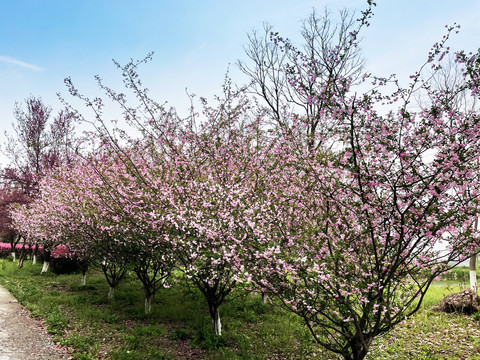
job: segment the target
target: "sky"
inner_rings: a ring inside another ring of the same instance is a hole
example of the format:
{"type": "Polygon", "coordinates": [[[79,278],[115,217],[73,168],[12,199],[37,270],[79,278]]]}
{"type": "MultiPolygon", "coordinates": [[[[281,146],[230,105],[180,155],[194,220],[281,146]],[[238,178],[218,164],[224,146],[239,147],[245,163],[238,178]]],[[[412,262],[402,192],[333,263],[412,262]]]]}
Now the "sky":
{"type": "MultiPolygon", "coordinates": [[[[4,131],[12,131],[14,105],[31,96],[39,97],[57,113],[62,107],[56,93],[70,99],[63,80],[69,76],[82,93],[92,97],[100,95],[93,76],[99,74],[108,86],[121,90],[121,75],[113,64],[112,58],[123,64],[132,59],[142,59],[150,52],[154,52],[153,60],[141,69],[142,80],[158,103],[166,101],[182,113],[189,105],[186,91],[210,98],[219,92],[227,69],[235,83],[241,84],[247,81],[235,65],[238,59],[245,59],[244,47],[247,43],[247,34],[254,30],[261,30],[264,22],[268,22],[283,36],[293,40],[298,39],[301,20],[307,18],[314,7],[320,14],[326,6],[332,12],[345,8],[361,11],[366,8],[366,0],[311,1],[307,0],[98,0],[68,1],[64,0],[0,0],[0,146],[5,142],[4,131]]],[[[395,73],[404,78],[416,71],[425,60],[430,47],[445,34],[445,25],[456,23],[461,25],[461,32],[450,40],[451,48],[475,51],[480,47],[480,0],[377,0],[370,26],[363,32],[361,46],[367,62],[367,70],[379,75],[395,73]]]]}

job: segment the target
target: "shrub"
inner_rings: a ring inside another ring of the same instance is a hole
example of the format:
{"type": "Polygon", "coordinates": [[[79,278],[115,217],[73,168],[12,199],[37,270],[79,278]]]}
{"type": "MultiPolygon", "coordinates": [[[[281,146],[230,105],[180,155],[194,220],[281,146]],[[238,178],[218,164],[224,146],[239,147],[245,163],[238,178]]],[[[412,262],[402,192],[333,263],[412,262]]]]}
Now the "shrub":
{"type": "Polygon", "coordinates": [[[78,265],[76,260],[71,258],[65,257],[52,257],[50,261],[50,268],[53,273],[58,275],[61,274],[68,274],[80,272],[80,269],[78,265]]]}
{"type": "Polygon", "coordinates": [[[10,244],[6,243],[0,243],[0,258],[7,258],[11,253],[11,248],[10,244]]]}
{"type": "Polygon", "coordinates": [[[57,274],[69,274],[74,273],[81,272],[81,269],[77,255],[73,252],[65,245],[57,245],[53,250],[51,254],[50,263],[50,267],[53,273],[57,274]]]}
{"type": "MultiPolygon", "coordinates": [[[[11,244],[9,243],[4,242],[0,242],[0,258],[7,258],[11,255],[12,251],[11,244]]],[[[25,248],[27,252],[27,255],[31,255],[33,250],[33,247],[28,246],[30,245],[25,245],[25,248]]],[[[17,253],[18,253],[22,250],[23,244],[18,244],[17,243],[16,248],[17,253]]]]}

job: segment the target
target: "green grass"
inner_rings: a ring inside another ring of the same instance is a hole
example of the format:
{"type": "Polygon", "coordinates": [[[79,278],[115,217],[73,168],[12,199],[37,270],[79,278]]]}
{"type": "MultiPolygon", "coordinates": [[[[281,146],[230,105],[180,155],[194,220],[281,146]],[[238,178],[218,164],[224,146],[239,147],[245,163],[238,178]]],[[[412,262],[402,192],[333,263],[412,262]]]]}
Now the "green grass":
{"type": "MultiPolygon", "coordinates": [[[[54,335],[58,343],[69,348],[73,358],[78,360],[105,359],[117,360],[184,359],[331,359],[337,358],[316,345],[300,319],[293,315],[269,304],[264,304],[257,294],[242,294],[220,307],[224,336],[218,337],[211,333],[211,322],[203,296],[197,290],[189,290],[180,284],[160,291],[157,295],[153,313],[147,318],[144,314],[144,299],[142,287],[133,274],[127,274],[125,280],[116,288],[114,301],[108,299],[108,286],[101,273],[94,271],[88,273],[86,286],[80,286],[80,274],[66,275],[40,274],[41,265],[28,262],[19,270],[12,261],[0,260],[0,282],[35,316],[43,318],[49,332],[54,335]]],[[[447,294],[461,290],[466,286],[458,281],[458,277],[468,273],[468,269],[458,269],[456,286],[453,279],[443,279],[429,290],[421,311],[401,325],[374,340],[368,359],[480,359],[480,323],[471,317],[433,312],[430,307],[437,304],[447,294]]]]}
{"type": "Polygon", "coordinates": [[[456,314],[444,314],[425,309],[406,321],[404,325],[398,326],[388,333],[375,339],[368,358],[373,359],[475,359],[480,359],[480,334],[479,323],[470,317],[456,314]]]}
{"type": "Polygon", "coordinates": [[[196,358],[227,359],[306,358],[311,348],[315,348],[302,323],[298,318],[276,307],[262,303],[259,294],[238,294],[238,298],[223,305],[220,309],[224,336],[218,337],[211,333],[211,322],[206,304],[201,293],[192,289],[180,285],[160,290],[156,297],[153,313],[148,317],[144,315],[144,297],[141,285],[133,274],[128,274],[123,282],[116,288],[114,301],[108,299],[108,286],[101,273],[94,271],[87,273],[87,286],[80,286],[80,274],[66,275],[40,274],[41,264],[33,265],[27,261],[21,270],[12,261],[0,260],[0,281],[33,315],[45,319],[49,332],[54,334],[59,343],[70,348],[75,359],[171,359],[192,359],[196,358]]]}
{"type": "MultiPolygon", "coordinates": [[[[462,286],[469,286],[469,268],[465,266],[460,266],[462,267],[457,267],[452,269],[447,273],[443,275],[440,281],[441,283],[452,284],[458,284],[462,286]]],[[[477,268],[477,279],[479,275],[480,274],[477,268]]]]}

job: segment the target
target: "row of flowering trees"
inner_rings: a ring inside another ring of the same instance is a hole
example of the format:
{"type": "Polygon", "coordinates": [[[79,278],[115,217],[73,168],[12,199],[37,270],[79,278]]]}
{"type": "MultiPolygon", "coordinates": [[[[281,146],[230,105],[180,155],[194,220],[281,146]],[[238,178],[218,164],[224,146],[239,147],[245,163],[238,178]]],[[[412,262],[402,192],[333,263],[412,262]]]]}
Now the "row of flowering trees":
{"type": "MultiPolygon", "coordinates": [[[[478,233],[471,225],[480,212],[479,195],[480,114],[473,112],[459,112],[448,105],[446,92],[435,91],[416,73],[409,88],[382,95],[379,89],[359,94],[351,90],[352,79],[333,72],[326,83],[315,64],[298,54],[295,67],[302,72],[287,72],[289,85],[319,111],[311,115],[298,115],[292,107],[287,118],[289,126],[271,122],[268,113],[251,101],[243,89],[234,91],[227,80],[217,105],[209,105],[204,98],[202,117],[194,111],[185,120],[148,97],[139,80],[137,67],[142,61],[120,66],[126,87],[139,101],[136,107],[127,102],[127,95],[108,88],[98,79],[101,89],[124,110],[124,119],[139,135],[135,137],[103,121],[103,101],[84,97],[67,78],[70,93],[95,111],[94,130],[90,135],[93,151],[72,163],[54,170],[40,182],[40,193],[32,204],[14,209],[15,226],[27,237],[42,242],[62,243],[81,254],[86,261],[101,264],[112,291],[125,273],[126,266],[131,266],[144,286],[148,313],[158,288],[168,285],[173,268],[178,270],[203,293],[212,318],[214,333],[221,335],[220,307],[233,290],[245,285],[274,295],[289,309],[301,317],[318,343],[348,359],[364,359],[374,337],[387,331],[415,312],[434,278],[477,250],[478,233]],[[426,91],[433,103],[414,112],[410,102],[413,91],[426,91]],[[384,116],[378,108],[384,102],[399,109],[384,116]],[[448,245],[449,252],[439,252],[438,244],[448,245]],[[308,89],[302,79],[309,79],[308,89]]],[[[465,67],[464,80],[455,91],[465,91],[478,98],[478,55],[459,54],[456,60],[465,67]]],[[[444,55],[443,42],[433,48],[427,63],[437,67],[444,55]]],[[[383,83],[387,80],[364,76],[364,82],[383,83]]],[[[351,45],[357,34],[352,33],[351,45]]]]}

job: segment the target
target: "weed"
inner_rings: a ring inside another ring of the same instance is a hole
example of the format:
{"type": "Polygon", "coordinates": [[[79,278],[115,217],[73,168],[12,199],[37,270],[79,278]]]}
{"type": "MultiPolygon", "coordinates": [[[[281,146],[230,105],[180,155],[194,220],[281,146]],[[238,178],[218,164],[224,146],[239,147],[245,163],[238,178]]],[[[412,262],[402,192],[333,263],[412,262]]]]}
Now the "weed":
{"type": "Polygon", "coordinates": [[[145,352],[146,354],[146,355],[145,359],[149,359],[154,360],[158,359],[159,360],[165,359],[167,358],[162,350],[155,347],[147,347],[145,352]]]}
{"type": "Polygon", "coordinates": [[[18,300],[21,301],[25,301],[34,302],[38,300],[43,296],[44,292],[36,287],[36,286],[28,284],[22,284],[15,287],[17,288],[10,289],[15,295],[18,300]]]}
{"type": "Polygon", "coordinates": [[[47,331],[53,334],[62,334],[65,329],[67,328],[68,324],[68,318],[63,315],[61,311],[59,306],[58,306],[51,308],[51,309],[46,319],[48,326],[47,331]]]}
{"type": "Polygon", "coordinates": [[[229,304],[225,308],[225,312],[232,316],[233,316],[251,323],[258,321],[260,317],[265,314],[271,305],[263,302],[260,297],[245,296],[241,301],[239,301],[229,304]]]}
{"type": "Polygon", "coordinates": [[[60,342],[62,346],[70,346],[82,352],[82,354],[89,352],[95,351],[98,349],[99,345],[98,341],[96,337],[90,336],[83,336],[75,333],[70,335],[60,342]]]}
{"type": "Polygon", "coordinates": [[[171,333],[171,336],[170,336],[172,340],[182,340],[182,341],[190,339],[192,337],[190,333],[184,329],[182,328],[176,328],[178,329],[174,329],[171,333]]]}
{"type": "Polygon", "coordinates": [[[473,320],[478,321],[480,322],[480,311],[478,311],[472,314],[472,316],[473,320]]]}
{"type": "Polygon", "coordinates": [[[161,360],[166,359],[164,352],[160,349],[152,347],[147,347],[144,351],[132,350],[128,350],[122,349],[112,352],[111,357],[112,360],[161,360]]]}
{"type": "Polygon", "coordinates": [[[195,336],[193,340],[193,344],[203,349],[208,350],[216,350],[222,348],[226,345],[225,338],[207,331],[200,331],[195,334],[195,336]]]}
{"type": "Polygon", "coordinates": [[[157,325],[151,325],[139,326],[135,328],[133,332],[137,335],[140,336],[154,336],[165,335],[166,331],[163,325],[159,324],[155,324],[157,325]]]}
{"type": "Polygon", "coordinates": [[[69,285],[69,290],[73,292],[82,292],[95,290],[95,287],[90,285],[81,285],[78,283],[73,283],[69,285]]]}
{"type": "Polygon", "coordinates": [[[119,319],[119,316],[117,314],[113,313],[105,313],[103,317],[105,322],[111,324],[113,324],[118,323],[119,319]]]}
{"type": "Polygon", "coordinates": [[[98,358],[98,357],[89,353],[76,353],[73,355],[73,359],[76,360],[97,360],[98,358]]]}
{"type": "Polygon", "coordinates": [[[119,338],[125,341],[125,347],[129,350],[136,350],[140,348],[143,343],[141,337],[134,334],[119,334],[119,338]]]}
{"type": "Polygon", "coordinates": [[[423,360],[438,360],[438,358],[439,357],[435,356],[435,353],[430,346],[426,345],[421,349],[420,357],[419,355],[418,359],[423,360]]]}
{"type": "Polygon", "coordinates": [[[112,352],[111,356],[112,360],[131,360],[138,359],[137,354],[135,351],[120,349],[122,350],[116,350],[112,352]]]}
{"type": "Polygon", "coordinates": [[[88,299],[88,297],[84,294],[78,294],[80,295],[73,296],[71,301],[72,305],[77,305],[86,304],[88,299]]]}
{"type": "Polygon", "coordinates": [[[251,359],[252,357],[251,350],[252,352],[252,347],[250,339],[247,334],[240,334],[238,335],[237,336],[237,341],[240,352],[241,358],[244,359],[251,359]]]}

